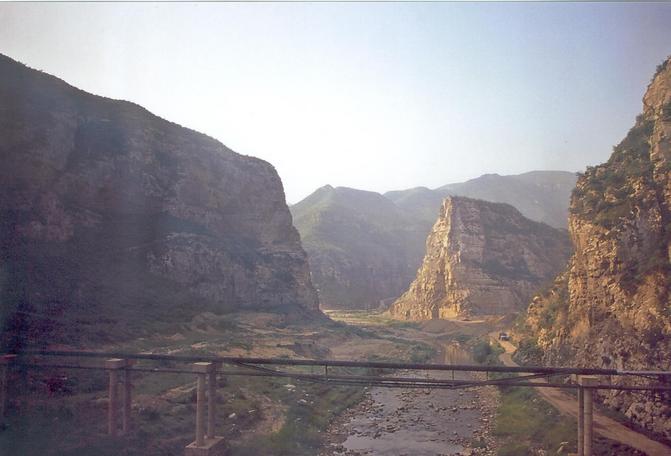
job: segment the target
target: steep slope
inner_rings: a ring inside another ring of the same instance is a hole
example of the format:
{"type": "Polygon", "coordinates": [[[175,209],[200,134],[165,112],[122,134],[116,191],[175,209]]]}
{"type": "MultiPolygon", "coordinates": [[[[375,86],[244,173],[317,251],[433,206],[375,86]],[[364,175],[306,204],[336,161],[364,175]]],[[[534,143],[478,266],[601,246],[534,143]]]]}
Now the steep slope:
{"type": "Polygon", "coordinates": [[[503,176],[496,174],[487,174],[465,182],[446,185],[433,190],[422,187],[400,191],[386,192],[385,196],[393,201],[401,208],[419,219],[433,221],[443,198],[450,195],[461,196],[509,204],[518,209],[525,217],[548,224],[557,228],[567,227],[569,197],[577,178],[575,173],[560,171],[533,171],[524,174],[503,176]]]}
{"type": "Polygon", "coordinates": [[[426,242],[426,253],[422,265],[409,289],[390,308],[391,315],[397,318],[416,320],[438,318],[448,318],[467,315],[504,315],[522,310],[537,287],[553,277],[564,267],[570,253],[570,244],[566,232],[525,218],[514,208],[508,204],[493,203],[461,197],[448,197],[444,201],[438,218],[426,242]]]}
{"type": "Polygon", "coordinates": [[[420,258],[425,234],[424,227],[402,213],[393,203],[377,193],[338,187],[325,186],[291,208],[296,226],[301,233],[303,244],[308,254],[313,281],[318,290],[322,307],[331,309],[344,308],[370,308],[379,306],[381,300],[397,297],[410,282],[420,258]]]}
{"type": "MultiPolygon", "coordinates": [[[[671,370],[671,306],[669,293],[671,280],[671,59],[667,59],[659,68],[643,99],[643,112],[622,142],[615,148],[608,162],[588,169],[579,179],[571,198],[569,228],[575,251],[566,272],[560,275],[551,289],[535,298],[529,308],[526,324],[529,339],[525,341],[525,355],[552,364],[570,363],[586,366],[644,370],[652,368],[671,370]]],[[[639,423],[671,438],[671,405],[653,396],[600,390],[602,400],[639,423]]]]}
{"type": "Polygon", "coordinates": [[[317,310],[317,297],[310,280],[307,261],[286,205],[281,181],[271,165],[255,158],[238,155],[211,138],[156,117],[137,105],[87,94],[54,77],[25,67],[5,56],[0,56],[0,152],[3,162],[0,173],[0,279],[4,333],[15,344],[32,340],[51,341],[105,340],[153,330],[165,324],[186,319],[203,310],[267,309],[285,312],[317,310]]]}

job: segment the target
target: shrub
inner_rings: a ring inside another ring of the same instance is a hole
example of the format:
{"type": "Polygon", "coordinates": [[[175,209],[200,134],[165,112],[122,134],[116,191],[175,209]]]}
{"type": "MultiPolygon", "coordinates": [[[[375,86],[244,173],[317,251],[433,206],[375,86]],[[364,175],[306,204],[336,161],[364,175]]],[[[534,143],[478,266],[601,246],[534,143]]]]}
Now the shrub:
{"type": "Polygon", "coordinates": [[[487,341],[480,341],[472,348],[473,358],[477,363],[482,364],[492,365],[499,364],[498,355],[504,351],[500,346],[493,346],[487,341]]]}
{"type": "Polygon", "coordinates": [[[639,117],[637,123],[628,133],[621,143],[614,147],[612,155],[607,163],[594,167],[588,167],[572,195],[572,201],[571,212],[604,227],[609,228],[615,226],[621,219],[629,217],[633,209],[633,204],[630,197],[634,192],[634,186],[641,181],[653,185],[652,174],[653,166],[649,157],[650,147],[649,140],[654,126],[653,122],[639,117]]]}
{"type": "Polygon", "coordinates": [[[659,74],[665,70],[671,60],[671,56],[668,56],[663,62],[658,65],[657,64],[656,70],[654,74],[652,79],[654,80],[659,74]]]}

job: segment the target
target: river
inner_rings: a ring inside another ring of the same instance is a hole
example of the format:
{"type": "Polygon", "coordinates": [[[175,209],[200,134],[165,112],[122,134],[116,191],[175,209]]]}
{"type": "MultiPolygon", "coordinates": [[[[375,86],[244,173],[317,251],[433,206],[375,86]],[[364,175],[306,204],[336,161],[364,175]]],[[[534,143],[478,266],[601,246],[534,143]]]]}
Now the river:
{"type": "MultiPolygon", "coordinates": [[[[344,414],[329,430],[329,447],[321,454],[330,455],[428,456],[466,454],[493,454],[491,448],[492,440],[489,434],[495,404],[490,392],[481,390],[440,390],[372,387],[363,402],[344,414]],[[480,445],[474,445],[474,441],[479,441],[480,445]]],[[[435,362],[450,364],[468,363],[472,362],[467,354],[457,344],[445,343],[440,346],[441,350],[435,362]]],[[[469,379],[468,374],[447,371],[431,374],[435,378],[469,379]]],[[[407,371],[394,373],[402,376],[421,375],[417,372],[407,371]]]]}

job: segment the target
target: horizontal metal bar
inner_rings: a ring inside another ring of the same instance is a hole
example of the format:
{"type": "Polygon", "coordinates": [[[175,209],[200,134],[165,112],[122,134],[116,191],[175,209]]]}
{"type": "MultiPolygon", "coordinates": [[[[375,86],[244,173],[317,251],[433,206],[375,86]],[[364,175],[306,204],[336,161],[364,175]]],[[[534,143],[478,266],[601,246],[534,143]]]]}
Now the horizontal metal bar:
{"type": "Polygon", "coordinates": [[[622,370],[618,370],[619,375],[633,375],[642,376],[669,375],[669,372],[663,371],[640,371],[622,370]]]}
{"type": "MultiPolygon", "coordinates": [[[[429,379],[413,377],[354,376],[342,376],[305,374],[276,371],[258,371],[254,372],[218,370],[217,373],[224,375],[237,376],[272,377],[278,377],[343,386],[372,386],[402,388],[452,389],[491,386],[547,387],[551,388],[574,389],[580,387],[575,384],[520,381],[529,378],[521,377],[514,377],[482,381],[429,379]]],[[[588,387],[592,389],[603,389],[633,391],[671,391],[671,386],[659,385],[642,386],[610,385],[600,384],[588,387]]],[[[59,364],[35,364],[18,362],[15,364],[31,368],[58,368],[73,369],[106,370],[105,366],[90,366],[59,364]]],[[[159,373],[193,374],[192,370],[164,368],[151,368],[131,367],[127,370],[138,372],[159,373]]]]}
{"type": "MultiPolygon", "coordinates": [[[[13,365],[18,365],[23,367],[40,369],[49,368],[75,369],[90,370],[107,370],[106,366],[91,366],[67,364],[38,364],[21,362],[17,362],[13,365]]],[[[137,372],[160,373],[194,374],[193,370],[182,369],[160,368],[127,367],[123,370],[127,370],[137,372]]],[[[242,371],[240,375],[246,375],[242,371]]]]}
{"type": "Polygon", "coordinates": [[[29,350],[17,354],[20,355],[30,355],[68,357],[113,358],[139,359],[160,361],[191,362],[207,361],[216,363],[239,364],[255,364],[297,366],[359,367],[366,368],[450,371],[491,372],[513,372],[567,375],[571,374],[586,375],[639,375],[643,372],[647,375],[653,375],[671,377],[671,371],[621,371],[613,369],[564,367],[526,366],[496,366],[444,364],[408,363],[376,362],[303,359],[266,358],[227,357],[200,355],[196,356],[149,354],[143,353],[135,354],[120,352],[61,351],[46,350],[42,351],[29,350]]]}

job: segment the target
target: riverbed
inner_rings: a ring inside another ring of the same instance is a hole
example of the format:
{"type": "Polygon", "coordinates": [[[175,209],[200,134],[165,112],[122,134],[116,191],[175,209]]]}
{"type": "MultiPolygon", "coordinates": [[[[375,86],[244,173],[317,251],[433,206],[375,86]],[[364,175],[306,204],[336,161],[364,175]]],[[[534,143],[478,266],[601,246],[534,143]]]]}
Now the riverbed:
{"type": "MultiPolygon", "coordinates": [[[[496,391],[484,389],[457,390],[393,388],[373,387],[367,391],[367,398],[358,405],[344,413],[329,429],[326,449],[320,454],[333,455],[426,456],[468,454],[493,454],[493,440],[490,434],[496,402],[496,391]]],[[[444,344],[436,361],[449,364],[470,363],[468,355],[456,344],[444,344]]],[[[471,379],[466,373],[445,371],[432,373],[433,378],[471,379]]],[[[394,373],[403,376],[420,376],[419,372],[404,371],[394,373]]]]}

